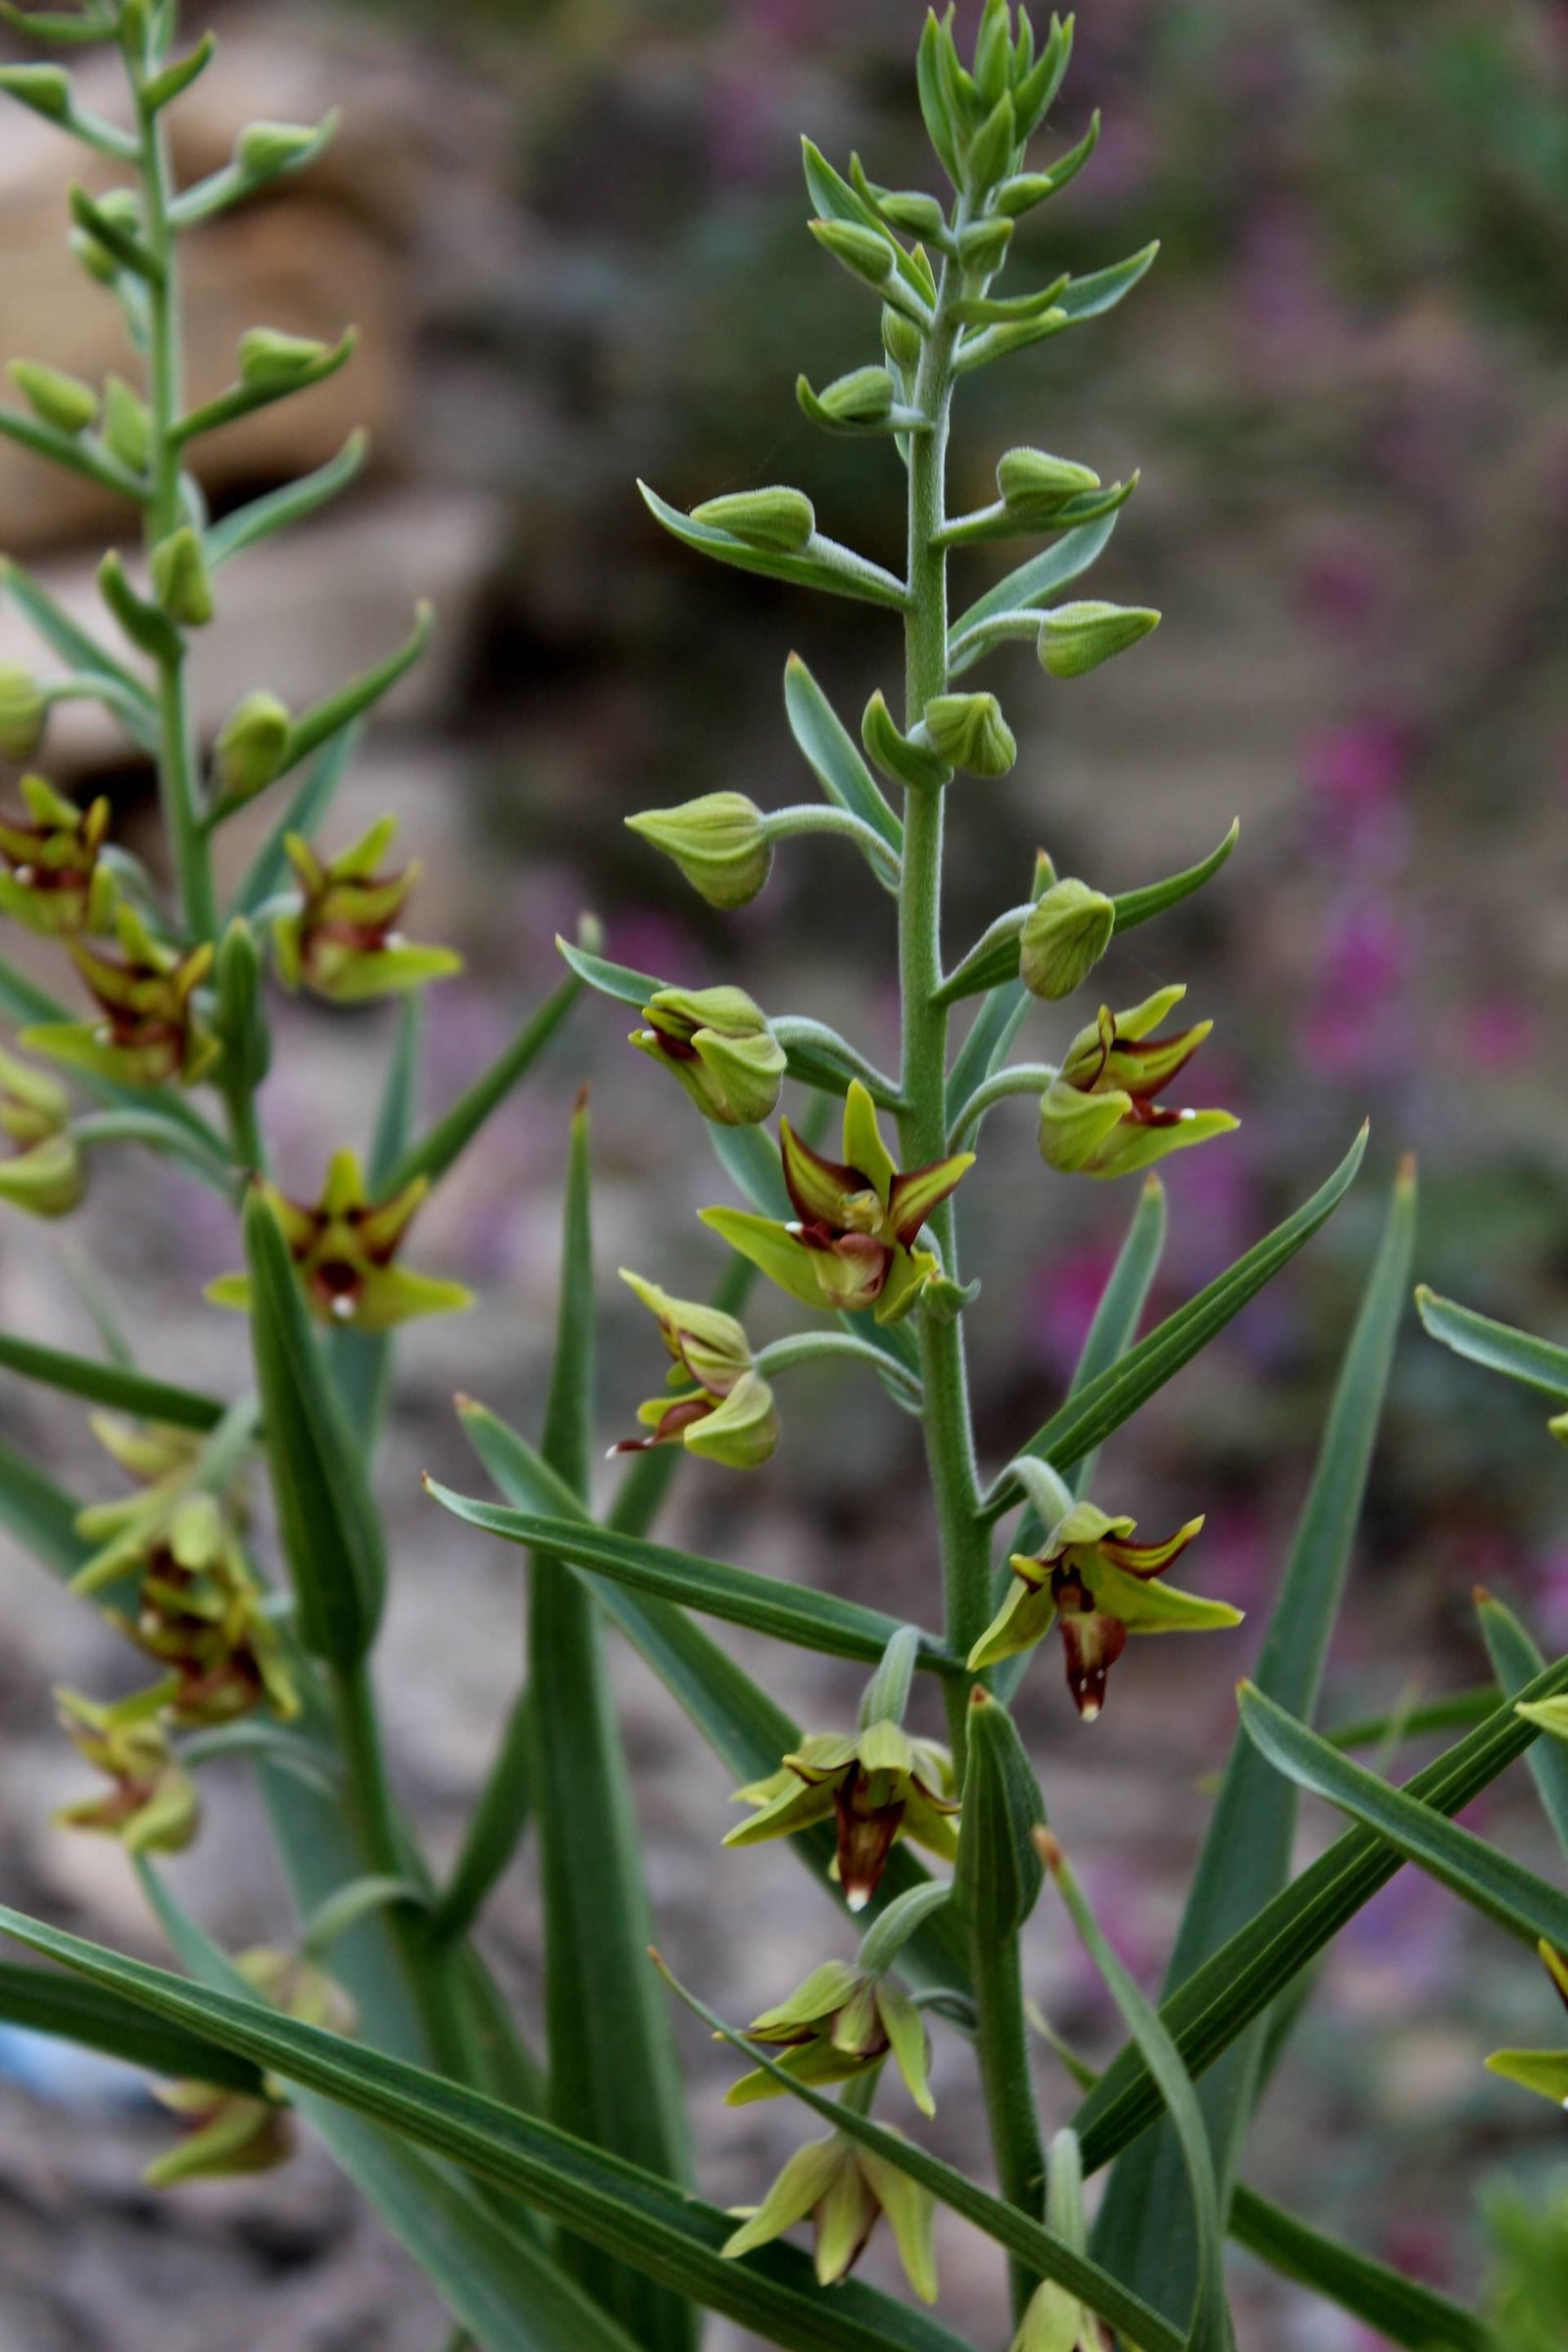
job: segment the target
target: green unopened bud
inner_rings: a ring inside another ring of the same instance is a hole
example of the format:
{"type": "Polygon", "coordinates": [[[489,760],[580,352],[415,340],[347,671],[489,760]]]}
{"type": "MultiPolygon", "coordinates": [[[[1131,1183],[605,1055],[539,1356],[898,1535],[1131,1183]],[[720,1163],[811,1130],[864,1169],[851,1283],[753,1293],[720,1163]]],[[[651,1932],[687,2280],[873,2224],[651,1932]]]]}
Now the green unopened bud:
{"type": "Polygon", "coordinates": [[[241,917],[230,922],[219,946],[215,966],[216,1004],[213,1027],[222,1049],[222,1068],[226,1083],[252,1091],[266,1079],[270,1064],[270,1033],[262,1003],[263,958],[251,926],[241,917]]]}
{"type": "Polygon", "coordinates": [[[62,68],[46,64],[21,64],[0,69],[0,89],[45,119],[57,122],[66,121],[72,112],[72,88],[69,74],[62,68]]]}
{"type": "Polygon", "coordinates": [[[1009,514],[1020,521],[1049,520],[1074,497],[1101,487],[1101,477],[1088,466],[1028,448],[1006,451],[997,466],[998,489],[1009,514]]]}
{"type": "Polygon", "coordinates": [[[819,395],[812,392],[805,376],[798,379],[797,394],[804,409],[819,420],[840,424],[871,424],[885,421],[892,413],[896,386],[887,368],[868,365],[830,382],[819,395]]]}
{"type": "Polygon", "coordinates": [[[771,868],[772,853],[762,813],[748,797],[731,791],[705,795],[670,809],[644,812],[626,819],[627,826],[672,858],[686,878],[710,906],[732,909],[752,902],[763,888],[771,868]]]}
{"type": "Polygon", "coordinates": [[[233,802],[251,799],[273,781],[283,767],[293,723],[287,707],[271,693],[260,689],[246,696],[234,709],[216,741],[214,766],[214,778],[220,795],[233,802]]]}
{"type": "Polygon", "coordinates": [[[1005,219],[993,217],[973,223],[958,236],[958,255],[964,270],[990,274],[1000,269],[1007,253],[1012,233],[1012,222],[1005,219]]]}
{"type": "Polygon", "coordinates": [[[923,353],[923,341],[918,329],[910,319],[891,306],[884,306],[881,316],[881,335],[884,349],[894,365],[907,376],[911,376],[918,367],[923,353]]]}
{"type": "Polygon", "coordinates": [[[151,558],[151,578],[157,602],[172,620],[183,627],[203,627],[213,619],[215,609],[213,589],[199,534],[187,524],[157,546],[151,558]]]}
{"type": "Polygon", "coordinates": [[[320,134],[317,128],[265,121],[249,124],[240,133],[234,150],[234,161],[250,176],[265,177],[275,175],[306,157],[315,146],[320,134]]]}
{"type": "MultiPolygon", "coordinates": [[[[85,226],[78,224],[72,232],[70,240],[71,249],[87,273],[98,283],[113,285],[121,274],[122,264],[117,255],[85,226]]],[[[113,189],[97,202],[93,208],[100,220],[132,235],[140,230],[140,214],[135,197],[129,189],[113,189]]]]}
{"type": "Polygon", "coordinates": [[[638,1049],[667,1066],[706,1117],[721,1125],[758,1125],[776,1108],[786,1058],[761,1009],[740,989],[723,986],[700,991],[665,989],[657,992],[643,1010],[649,1026],[630,1035],[638,1049]]]}
{"type": "Polygon", "coordinates": [[[789,552],[804,550],[815,531],[815,515],[810,500],[800,490],[784,486],[771,486],[746,492],[728,494],[703,502],[691,511],[692,519],[722,530],[749,543],[789,552]]]}
{"type": "Polygon", "coordinates": [[[112,454],[133,472],[144,472],[149,461],[151,442],[151,419],[149,408],[120,376],[112,374],[106,380],[104,390],[104,440],[112,454]]]}
{"type": "Polygon", "coordinates": [[[1016,760],[1016,742],[1004,717],[996,697],[987,693],[939,695],[924,707],[923,733],[931,748],[954,766],[981,778],[997,778],[1008,772],[1016,760]]]}
{"type": "Polygon", "coordinates": [[[973,138],[964,160],[965,183],[972,195],[982,195],[1010,173],[1018,142],[1014,106],[1010,92],[1004,92],[973,138]]]}
{"type": "Polygon", "coordinates": [[[1044,614],[1038,644],[1039,660],[1048,673],[1060,679],[1083,675],[1140,641],[1156,627],[1161,616],[1156,611],[1083,600],[1060,607],[1044,614]]]}
{"type": "Polygon", "coordinates": [[[7,373],[38,417],[58,430],[75,436],[95,424],[99,414],[99,398],[91,386],[75,377],[36,362],[20,359],[10,361],[7,373]]]}
{"type": "Polygon", "coordinates": [[[0,755],[19,763],[30,759],[40,744],[47,722],[47,704],[42,689],[31,673],[18,664],[0,664],[0,755]]]}
{"type": "Polygon", "coordinates": [[[328,356],[330,346],[317,339],[297,337],[268,328],[256,328],[246,333],[240,341],[238,358],[240,384],[254,390],[288,384],[305,375],[328,356]]]}
{"type": "Polygon", "coordinates": [[[874,286],[885,284],[895,269],[895,251],[890,239],[873,228],[835,220],[813,220],[808,224],[810,232],[820,245],[854,275],[874,286]]]}
{"type": "Polygon", "coordinates": [[[1059,1001],[1075,991],[1103,955],[1115,928],[1115,908],[1112,900],[1079,880],[1068,878],[1054,883],[1029,911],[1020,936],[1020,977],[1032,995],[1050,1001],[1059,1001]]]}

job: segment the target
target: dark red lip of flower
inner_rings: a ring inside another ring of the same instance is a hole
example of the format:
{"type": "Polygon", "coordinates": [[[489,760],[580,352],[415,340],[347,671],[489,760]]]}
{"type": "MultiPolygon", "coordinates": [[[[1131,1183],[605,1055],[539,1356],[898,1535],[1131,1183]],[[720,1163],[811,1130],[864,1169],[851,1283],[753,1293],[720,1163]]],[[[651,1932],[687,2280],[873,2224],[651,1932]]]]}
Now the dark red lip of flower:
{"type": "Polygon", "coordinates": [[[611,1450],[617,1455],[648,1450],[677,1439],[688,1428],[710,1416],[716,1408],[712,1398],[706,1395],[700,1397],[684,1398],[671,1403],[662,1415],[655,1429],[646,1436],[619,1441],[611,1450]]]}

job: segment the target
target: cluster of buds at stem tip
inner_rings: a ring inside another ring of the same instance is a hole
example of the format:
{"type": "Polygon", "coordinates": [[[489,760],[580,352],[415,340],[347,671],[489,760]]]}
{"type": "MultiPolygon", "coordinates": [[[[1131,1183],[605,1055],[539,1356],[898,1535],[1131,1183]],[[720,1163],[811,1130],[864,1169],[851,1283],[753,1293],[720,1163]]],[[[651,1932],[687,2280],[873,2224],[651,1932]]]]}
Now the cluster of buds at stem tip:
{"type": "Polygon", "coordinates": [[[914,1247],[926,1219],[949,1197],[974,1161],[967,1152],[915,1170],[899,1171],[883,1143],[872,1099],[859,1081],[852,1081],[847,1092],[841,1163],[822,1158],[781,1120],[780,1141],[784,1178],[797,1220],[787,1223],[725,1207],[704,1210],[703,1220],[789,1295],[819,1311],[873,1309],[877,1322],[893,1322],[907,1313],[941,1269],[935,1251],[914,1247]]]}
{"type": "Polygon", "coordinates": [[[1012,1580],[996,1617],[969,1653],[968,1665],[974,1672],[1031,1648],[1059,1624],[1068,1688],[1082,1720],[1094,1721],[1102,1710],[1109,1670],[1120,1656],[1129,1634],[1162,1634],[1227,1629],[1242,1622],[1242,1613],[1230,1605],[1186,1592],[1157,1580],[1203,1527],[1202,1517],[1194,1518],[1163,1543],[1143,1545],[1130,1541],[1137,1522],[1126,1516],[1111,1518],[1090,1502],[1079,1502],[1058,1519],[1037,1553],[1011,1556],[1012,1580]]]}
{"type": "Polygon", "coordinates": [[[776,1108],[787,1059],[761,1010],[746,993],[729,985],[695,991],[668,987],[656,991],[642,1010],[646,1027],[630,1032],[630,1042],[674,1076],[705,1117],[725,1126],[757,1125],[776,1108]]]}
{"type": "MultiPolygon", "coordinates": [[[[202,2082],[184,2080],[156,2086],[155,2096],[185,2125],[184,2133],[172,2148],[146,2169],[144,2183],[158,2189],[190,2180],[246,2175],[275,2167],[290,2158],[296,2145],[292,2118],[285,2104],[285,2086],[269,2076],[259,2094],[227,2090],[202,2082]]],[[[314,1963],[269,1947],[258,1947],[236,1955],[233,1964],[260,2000],[294,2020],[343,2035],[354,2032],[355,2007],[341,1987],[314,1963]]]]}
{"type": "Polygon", "coordinates": [[[938,2290],[933,2241],[934,2199],[928,2190],[883,2157],[839,2132],[808,2143],[788,2160],[760,2207],[732,2209],[746,2218],[721,2248],[725,2257],[736,2258],[774,2240],[801,2222],[812,2222],[814,2270],[822,2285],[834,2285],[850,2275],[883,2214],[887,2216],[906,2278],[923,2303],[935,2302],[938,2290]]]}
{"type": "Polygon", "coordinates": [[[1228,1112],[1168,1107],[1157,1100],[1190,1060],[1212,1029],[1207,1020],[1161,1039],[1152,1034],[1187,993],[1181,985],[1160,990],[1134,1008],[1114,1013],[1106,1007],[1073,1039],[1056,1077],[1041,1099],[1039,1147],[1048,1166],[1108,1178],[1140,1170],[1172,1152],[1234,1130],[1239,1122],[1228,1112]]]}
{"type": "Polygon", "coordinates": [[[53,1817],[59,1826],[113,1836],[132,1853],[178,1852],[190,1845],[199,1825],[200,1805],[192,1781],[173,1758],[161,1717],[168,1691],[158,1687],[111,1704],[101,1704],[61,1687],[54,1691],[61,1721],[83,1759],[111,1783],[105,1793],[62,1807],[53,1817]]]}
{"type": "MultiPolygon", "coordinates": [[[[412,1273],[394,1261],[410,1227],[430,1187],[420,1177],[381,1201],[368,1200],[360,1164],[354,1152],[344,1150],[332,1156],[319,1201],[308,1204],[293,1200],[267,1183],[262,1192],[281,1230],[307,1299],[319,1320],[374,1333],[426,1314],[466,1309],[472,1302],[471,1293],[459,1284],[412,1273]]],[[[215,1303],[248,1312],[251,1302],[250,1277],[238,1273],[220,1277],[207,1286],[206,1297],[215,1303]]]]}
{"type": "Polygon", "coordinates": [[[396,927],[404,906],[419,875],[418,863],[382,871],[382,860],[398,829],[398,819],[386,815],[354,846],[325,862],[301,835],[289,833],[284,846],[300,889],[299,907],[278,916],[273,926],[274,955],[279,977],[290,990],[304,986],[329,1002],[356,1003],[414,989],[462,970],[462,957],[451,949],[408,942],[396,927]]]}
{"type": "Polygon", "coordinates": [[[769,1458],[778,1445],[779,1423],[771,1388],[755,1368],[752,1350],[742,1324],[721,1310],[674,1298],[625,1268],[620,1277],[656,1317],[672,1364],[668,1393],[640,1405],[637,1416],[649,1434],[617,1443],[612,1453],[628,1453],[676,1443],[700,1457],[741,1469],[755,1468],[769,1458]]]}
{"type": "Polygon", "coordinates": [[[121,953],[117,956],[76,937],[70,944],[71,956],[104,1017],[98,1022],[42,1023],[22,1033],[21,1044],[66,1065],[132,1087],[153,1088],[176,1079],[188,1087],[206,1076],[220,1054],[218,1041],[197,1017],[193,998],[211,969],[215,953],[210,942],[183,953],[156,940],[136,910],[122,901],[115,908],[114,925],[121,953]]]}
{"type": "Polygon", "coordinates": [[[68,1214],[80,1202],[85,1187],[85,1173],[80,1152],[70,1130],[71,1098],[56,1079],[0,1051],[0,1132],[12,1147],[0,1159],[0,1199],[35,1215],[52,1218],[68,1214]]]}
{"type": "Polygon", "coordinates": [[[1008,0],[986,0],[977,31],[971,71],[961,64],[953,31],[953,8],[941,19],[930,13],[920,44],[920,101],[929,137],[952,181],[981,211],[994,190],[1000,202],[1029,139],[1040,124],[1058,92],[1071,51],[1072,25],[1053,16],[1045,42],[1038,48],[1027,12],[1019,8],[1015,33],[1008,0]]]}
{"type": "Polygon", "coordinates": [[[763,813],[746,795],[725,791],[705,795],[669,809],[643,812],[625,819],[628,827],[671,858],[688,882],[710,906],[729,910],[747,905],[759,895],[768,879],[773,854],[763,813]]]}
{"type": "MultiPolygon", "coordinates": [[[[83,810],[60,794],[41,775],[27,774],[21,781],[20,790],[27,811],[25,819],[0,813],[0,910],[37,934],[59,938],[108,928],[115,900],[114,878],[99,858],[112,820],[109,799],[99,796],[83,810]]],[[[5,676],[0,674],[0,721],[4,720],[5,676]]]]}
{"type": "Polygon", "coordinates": [[[862,1910],[878,1888],[893,1843],[904,1837],[949,1862],[956,1857],[958,1801],[952,1756],[940,1743],[911,1736],[898,1723],[881,1717],[853,1735],[811,1735],[782,1760],[778,1772],[736,1791],[736,1800],[756,1807],[752,1817],[726,1836],[727,1847],[755,1844],[833,1820],[838,1835],[834,1871],[851,1911],[862,1910]]]}
{"type": "Polygon", "coordinates": [[[184,1729],[221,1725],[263,1706],[283,1721],[298,1716],[299,1702],[283,1642],[243,1546],[247,1502],[243,1480],[230,1467],[214,1474],[203,1440],[188,1431],[156,1425],[126,1430],[104,1415],[93,1417],[97,1439],[137,1483],[137,1491],[123,1499],[89,1506],[76,1515],[76,1532],[95,1548],[72,1581],[79,1593],[110,1595],[105,1614],[140,1650],[168,1670],[161,1706],[168,1719],[184,1729]],[[116,1595],[128,1588],[123,1607],[116,1595]]]}

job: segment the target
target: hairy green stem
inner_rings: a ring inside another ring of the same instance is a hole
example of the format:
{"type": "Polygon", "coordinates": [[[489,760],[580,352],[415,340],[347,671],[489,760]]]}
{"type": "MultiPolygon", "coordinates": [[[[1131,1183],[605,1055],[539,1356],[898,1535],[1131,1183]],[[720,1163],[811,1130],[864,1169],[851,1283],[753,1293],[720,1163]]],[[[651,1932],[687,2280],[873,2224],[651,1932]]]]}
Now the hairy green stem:
{"type": "MultiPolygon", "coordinates": [[[[999,1940],[974,1937],[974,1984],[977,2018],[976,2048],[1002,2195],[1037,2220],[1044,2217],[1047,2161],[1033,2095],[1028,2032],[1023,2003],[1018,1935],[999,1940]]],[[[1014,2321],[1020,2320],[1038,2281],[1038,2275],[1015,2259],[1009,2262],[1009,2279],[1014,2321]]]]}

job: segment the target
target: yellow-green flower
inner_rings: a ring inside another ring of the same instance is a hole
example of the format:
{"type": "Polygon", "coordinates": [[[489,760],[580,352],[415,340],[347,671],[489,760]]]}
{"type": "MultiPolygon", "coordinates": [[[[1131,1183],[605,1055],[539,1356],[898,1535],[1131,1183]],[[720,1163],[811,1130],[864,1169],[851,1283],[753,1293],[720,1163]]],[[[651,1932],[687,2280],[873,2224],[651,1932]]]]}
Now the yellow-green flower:
{"type": "Polygon", "coordinates": [[[115,1836],[132,1853],[178,1852],[190,1845],[199,1824],[199,1803],[192,1781],[173,1759],[160,1717],[170,1695],[169,1686],[161,1685],[112,1704],[101,1704],[62,1687],[54,1691],[61,1722],[85,1761],[107,1777],[111,1785],[105,1793],[62,1808],[53,1816],[58,1825],[115,1836]]]}
{"type": "Polygon", "coordinates": [[[420,875],[417,863],[382,872],[382,860],[398,829],[398,819],[386,815],[353,847],[324,863],[311,844],[296,833],[286,836],[285,849],[300,888],[299,907],[279,916],[272,929],[278,977],[291,989],[305,988],[330,1002],[357,1003],[413,989],[462,970],[462,956],[448,948],[407,942],[397,927],[405,903],[420,875]]]}
{"type": "MultiPolygon", "coordinates": [[[[323,1321],[376,1333],[428,1313],[464,1310],[473,1302],[465,1286],[413,1273],[394,1262],[410,1226],[430,1187],[421,1177],[379,1203],[368,1200],[360,1164],[354,1152],[340,1150],[331,1160],[320,1200],[312,1205],[293,1201],[269,1184],[265,1193],[281,1228],[305,1294],[315,1313],[323,1321]]],[[[216,1303],[248,1311],[252,1299],[249,1276],[235,1273],[210,1283],[205,1295],[216,1303]]]]}
{"type": "Polygon", "coordinates": [[[854,1735],[813,1735],[803,1740],[799,1749],[783,1758],[779,1772],[736,1791],[736,1798],[758,1809],[723,1839],[728,1846],[751,1845],[833,1819],[837,1830],[836,1874],[851,1911],[860,1911],[876,1891],[893,1844],[903,1836],[948,1861],[956,1858],[957,1846],[956,1779],[951,1754],[936,1741],[912,1737],[891,1720],[877,1720],[854,1735]]]}
{"type": "MultiPolygon", "coordinates": [[[[1490,2056],[1486,2062],[1489,2070],[1547,2098],[1559,2107],[1568,2108],[1568,2051],[1504,2049],[1490,2056]]],[[[1539,1955],[1564,2006],[1568,2008],[1568,1960],[1544,1938],[1538,1944],[1539,1955]]],[[[1523,1706],[1518,1712],[1535,1718],[1539,1710],[1523,1706]]]]}
{"type": "Polygon", "coordinates": [[[725,2257],[736,2258],[769,2242],[809,2216],[813,2227],[815,2272],[823,2286],[838,2283],[851,2273],[882,2214],[887,2214],[905,2273],[916,2294],[927,2304],[937,2300],[937,2280],[932,2235],[934,2201],[929,2191],[872,2150],[837,2132],[801,2148],[784,2167],[760,2207],[751,2212],[721,2249],[725,2257]]]}
{"type": "MultiPolygon", "coordinates": [[[[912,1999],[880,1971],[835,1959],[814,1970],[784,2002],[755,2018],[745,2030],[746,2038],[779,2048],[778,2065],[786,2074],[819,2086],[849,2080],[876,2069],[891,2055],[919,2110],[928,2117],[936,2111],[929,2084],[929,2045],[924,2022],[912,1999]]],[[[726,2094],[726,2104],[738,2105],[780,2095],[782,2086],[765,2070],[758,2069],[738,2080],[726,2094]]]]}
{"type": "Polygon", "coordinates": [[[38,934],[57,937],[106,929],[115,896],[113,878],[98,857],[110,826],[111,804],[101,796],[83,809],[57,792],[41,775],[24,775],[20,787],[29,821],[0,814],[0,909],[38,934]]]}
{"type": "Polygon", "coordinates": [[[1129,1633],[1177,1633],[1228,1628],[1242,1622],[1242,1613],[1229,1605],[1191,1594],[1155,1580],[1203,1527],[1202,1517],[1193,1519],[1160,1544],[1138,1544],[1129,1541],[1137,1522],[1128,1517],[1111,1518],[1089,1502],[1079,1502],[1057,1523],[1037,1554],[1010,1557],[1013,1580],[993,1622],[971,1650],[968,1665],[974,1671],[1030,1648],[1059,1623],[1069,1689],[1082,1718],[1093,1721],[1102,1709],[1108,1672],[1123,1650],[1129,1633]]]}
{"type": "Polygon", "coordinates": [[[638,1419],[651,1434],[620,1442],[612,1451],[621,1454],[678,1442],[694,1454],[739,1468],[755,1468],[769,1457],[778,1444],[779,1424],[770,1387],[754,1368],[753,1354],[743,1326],[722,1311],[674,1298],[624,1268],[620,1276],[656,1316],[673,1364],[669,1377],[670,1394],[648,1400],[638,1408],[638,1419]]]}
{"type": "Polygon", "coordinates": [[[757,1125],[771,1114],[777,1103],[787,1058],[761,1010],[746,993],[732,986],[695,991],[667,988],[654,992],[642,1012],[648,1027],[630,1033],[630,1042],[672,1074],[706,1117],[720,1125],[757,1125]]]}
{"type": "Polygon", "coordinates": [[[780,1122],[781,1164],[797,1221],[786,1223],[728,1207],[704,1210],[702,1220],[790,1295],[822,1311],[874,1309],[877,1322],[889,1323],[906,1315],[940,1266],[935,1252],[914,1248],[921,1229],[973,1164],[974,1153],[960,1153],[925,1167],[901,1172],[886,1150],[870,1095],[858,1081],[850,1082],[843,1123],[843,1162],[825,1160],[801,1139],[786,1120],[780,1122]]]}
{"type": "Polygon", "coordinates": [[[1162,1039],[1151,1034],[1186,994],[1182,986],[1161,989],[1136,1007],[1117,1013],[1102,1005],[1096,1020],[1075,1036],[1054,1081],[1042,1097],[1039,1140],[1042,1156],[1054,1169],[1105,1177],[1141,1170],[1174,1152],[1235,1129],[1239,1122],[1228,1112],[1168,1107],[1157,1100],[1210,1033],[1212,1022],[1201,1022],[1162,1039]]]}
{"type": "Polygon", "coordinates": [[[69,1066],[132,1087],[155,1087],[176,1080],[191,1086],[208,1073],[220,1052],[217,1041],[196,1017],[193,996],[212,968],[214,951],[210,942],[183,954],[154,939],[141,915],[122,902],[115,907],[114,921],[121,953],[117,956],[79,937],[70,941],[70,954],[104,1017],[99,1022],[53,1022],[23,1031],[20,1043],[69,1066]]]}
{"type": "Polygon", "coordinates": [[[66,1215],[78,1204],[86,1186],[81,1156],[70,1129],[71,1098],[58,1081],[0,1051],[0,1131],[15,1148],[0,1160],[0,1198],[33,1214],[51,1218],[66,1215]]]}

